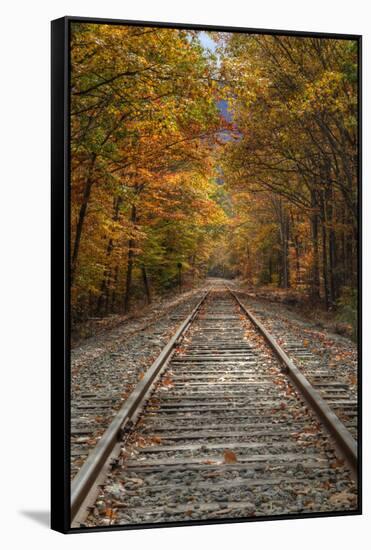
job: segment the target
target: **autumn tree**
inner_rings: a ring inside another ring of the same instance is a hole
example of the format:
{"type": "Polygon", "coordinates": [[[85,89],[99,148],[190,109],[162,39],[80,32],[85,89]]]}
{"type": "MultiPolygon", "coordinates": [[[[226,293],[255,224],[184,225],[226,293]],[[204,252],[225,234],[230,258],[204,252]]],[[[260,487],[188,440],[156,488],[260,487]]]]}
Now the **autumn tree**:
{"type": "Polygon", "coordinates": [[[206,241],[211,245],[208,233],[218,215],[218,207],[208,199],[213,187],[214,167],[211,153],[214,140],[223,125],[216,103],[216,81],[212,78],[215,62],[200,45],[197,33],[183,30],[129,27],[74,23],[72,27],[71,130],[72,181],[71,192],[71,263],[72,295],[76,315],[101,314],[117,309],[128,312],[134,283],[139,271],[147,302],[151,300],[150,281],[161,287],[161,276],[154,276],[154,266],[161,265],[163,285],[172,279],[173,264],[182,259],[187,269],[191,267],[196,271],[203,255],[206,241]],[[204,208],[201,224],[195,222],[195,209],[204,208]]]}
{"type": "Polygon", "coordinates": [[[357,92],[356,84],[357,62],[357,43],[347,40],[235,34],[219,37],[223,51],[223,70],[224,88],[235,121],[235,138],[224,148],[222,159],[224,172],[232,193],[242,188],[252,195],[264,192],[270,196],[265,206],[273,209],[271,218],[277,226],[280,244],[280,262],[274,262],[281,286],[289,287],[293,271],[290,263],[296,263],[296,284],[306,282],[313,299],[323,298],[328,306],[335,303],[345,285],[356,285],[357,199],[357,92]],[[310,234],[301,227],[304,216],[310,230],[310,234]],[[306,272],[301,274],[301,266],[308,264],[306,272]],[[308,237],[310,246],[310,259],[307,252],[308,237]]]}

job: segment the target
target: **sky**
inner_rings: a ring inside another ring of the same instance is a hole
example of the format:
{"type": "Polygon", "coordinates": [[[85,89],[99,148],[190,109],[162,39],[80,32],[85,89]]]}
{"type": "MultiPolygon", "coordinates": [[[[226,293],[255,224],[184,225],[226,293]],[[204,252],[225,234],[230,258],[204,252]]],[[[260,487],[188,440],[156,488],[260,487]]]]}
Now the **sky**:
{"type": "Polygon", "coordinates": [[[215,52],[217,45],[215,41],[211,38],[207,32],[203,31],[202,30],[199,34],[199,38],[202,46],[206,49],[210,50],[212,53],[216,53],[215,52]]]}
{"type": "MultiPolygon", "coordinates": [[[[218,66],[219,64],[219,57],[216,53],[217,43],[212,39],[208,33],[204,31],[199,31],[199,37],[200,41],[203,48],[212,52],[215,53],[218,59],[218,66]]],[[[223,116],[228,122],[232,122],[232,114],[228,110],[228,102],[225,100],[219,100],[217,103],[218,108],[223,116]]]]}

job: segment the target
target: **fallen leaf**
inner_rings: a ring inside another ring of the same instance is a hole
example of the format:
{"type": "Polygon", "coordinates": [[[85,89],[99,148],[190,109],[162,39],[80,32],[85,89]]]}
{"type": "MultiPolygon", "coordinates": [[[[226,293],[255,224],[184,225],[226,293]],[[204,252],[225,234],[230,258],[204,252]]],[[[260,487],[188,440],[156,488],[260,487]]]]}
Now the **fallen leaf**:
{"type": "Polygon", "coordinates": [[[138,485],[141,485],[145,482],[142,479],[138,478],[127,478],[126,482],[127,481],[138,485]]]}
{"type": "Polygon", "coordinates": [[[303,429],[301,433],[304,434],[314,434],[312,435],[318,434],[319,431],[317,427],[313,426],[311,426],[303,429]]]}
{"type": "Polygon", "coordinates": [[[235,453],[231,451],[227,450],[225,450],[224,453],[224,463],[229,464],[235,463],[237,462],[237,458],[235,453]]]}
{"type": "Polygon", "coordinates": [[[346,504],[355,502],[356,498],[357,497],[353,494],[347,492],[347,491],[344,491],[337,493],[330,496],[329,501],[335,504],[346,504]]]}
{"type": "Polygon", "coordinates": [[[173,386],[173,382],[171,378],[170,377],[166,377],[162,379],[161,384],[162,385],[166,387],[171,387],[173,386]]]}
{"type": "Polygon", "coordinates": [[[142,436],[138,436],[136,443],[137,443],[137,446],[142,448],[147,446],[148,445],[148,441],[142,436]]]}
{"type": "Polygon", "coordinates": [[[336,459],[334,462],[330,463],[330,467],[334,469],[335,469],[344,465],[345,461],[342,459],[336,459]]]}
{"type": "Polygon", "coordinates": [[[349,376],[349,383],[352,385],[356,385],[357,383],[357,376],[354,374],[353,374],[349,376]]]}

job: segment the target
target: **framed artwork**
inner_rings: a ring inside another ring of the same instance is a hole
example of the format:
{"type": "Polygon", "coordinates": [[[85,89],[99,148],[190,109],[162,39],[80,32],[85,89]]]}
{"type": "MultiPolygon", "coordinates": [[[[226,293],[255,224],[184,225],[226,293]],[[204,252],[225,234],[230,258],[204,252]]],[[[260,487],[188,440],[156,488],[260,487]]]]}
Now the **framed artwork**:
{"type": "Polygon", "coordinates": [[[52,526],[63,533],[361,514],[360,204],[361,148],[361,36],[349,35],[67,17],[52,21],[52,526]]]}

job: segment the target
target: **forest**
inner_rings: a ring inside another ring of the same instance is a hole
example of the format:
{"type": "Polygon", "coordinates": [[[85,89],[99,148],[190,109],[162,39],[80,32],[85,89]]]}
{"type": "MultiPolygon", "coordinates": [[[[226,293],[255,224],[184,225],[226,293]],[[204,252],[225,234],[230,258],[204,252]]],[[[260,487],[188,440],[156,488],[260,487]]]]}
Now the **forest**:
{"type": "Polygon", "coordinates": [[[210,32],[164,28],[73,23],[71,31],[70,145],[71,149],[71,293],[73,324],[115,313],[123,314],[158,297],[200,284],[206,276],[237,277],[253,287],[291,289],[319,306],[354,320],[357,307],[358,183],[358,90],[357,41],[343,39],[257,34],[210,32]]]}

